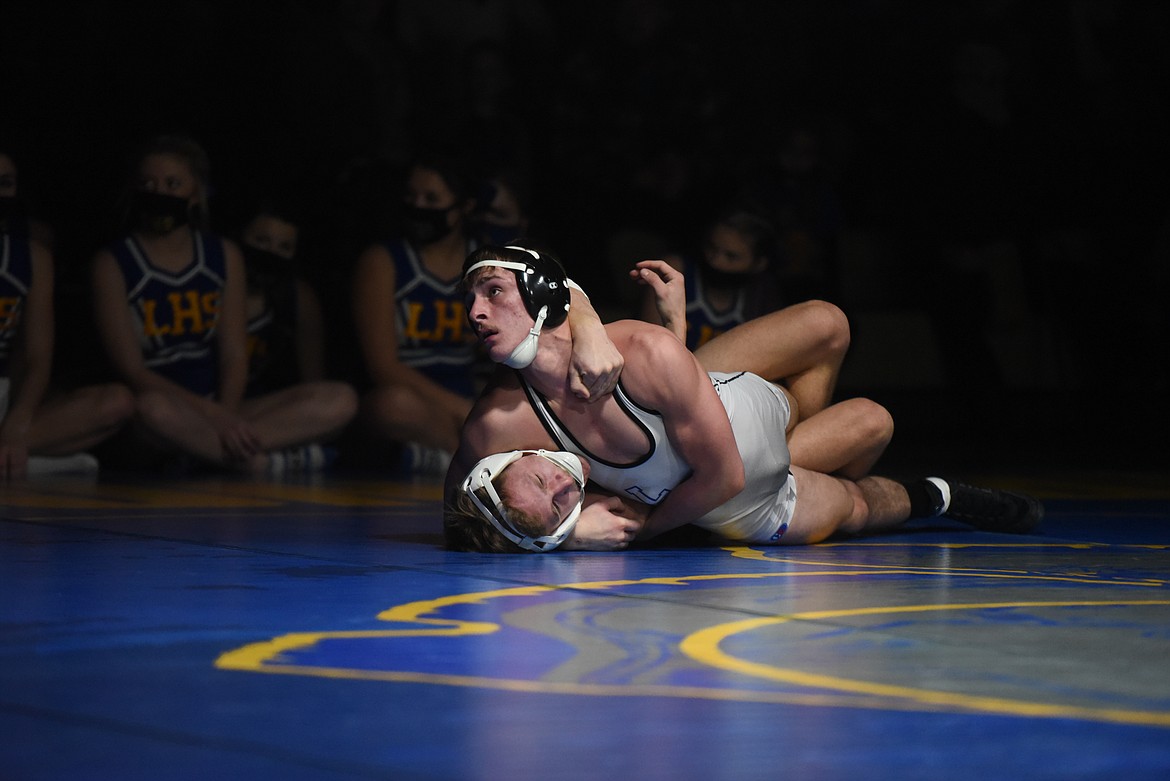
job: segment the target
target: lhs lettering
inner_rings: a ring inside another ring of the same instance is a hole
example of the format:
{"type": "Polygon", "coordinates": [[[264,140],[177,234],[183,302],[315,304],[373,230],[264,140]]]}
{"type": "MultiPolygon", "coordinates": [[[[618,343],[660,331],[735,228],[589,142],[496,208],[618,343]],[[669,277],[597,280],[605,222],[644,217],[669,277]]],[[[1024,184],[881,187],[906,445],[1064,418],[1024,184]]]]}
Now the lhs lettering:
{"type": "Polygon", "coordinates": [[[462,302],[438,300],[431,303],[431,316],[425,319],[433,324],[433,328],[428,330],[423,326],[424,311],[427,307],[425,303],[414,302],[408,303],[408,317],[405,327],[405,337],[412,340],[443,342],[455,342],[470,339],[470,329],[467,324],[464,304],[462,302]]]}
{"type": "Polygon", "coordinates": [[[188,334],[204,334],[214,328],[220,309],[220,291],[202,293],[196,290],[170,292],[165,300],[147,299],[141,302],[145,336],[149,337],[170,336],[180,336],[188,334]]]}

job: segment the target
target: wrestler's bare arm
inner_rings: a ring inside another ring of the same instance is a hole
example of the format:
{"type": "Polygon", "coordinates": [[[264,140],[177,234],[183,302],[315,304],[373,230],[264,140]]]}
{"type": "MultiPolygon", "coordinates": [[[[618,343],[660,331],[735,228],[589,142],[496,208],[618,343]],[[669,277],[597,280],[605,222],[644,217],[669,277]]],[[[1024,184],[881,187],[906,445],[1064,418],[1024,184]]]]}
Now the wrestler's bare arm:
{"type": "Polygon", "coordinates": [[[657,322],[672,332],[685,345],[687,324],[685,318],[686,296],[684,276],[681,270],[671,263],[661,260],[645,260],[637,263],[630,273],[631,278],[640,285],[646,286],[652,291],[656,320],[645,318],[648,322],[657,322]]]}
{"type": "Polygon", "coordinates": [[[696,520],[737,494],[744,485],[744,468],[726,412],[705,371],[681,343],[667,332],[639,323],[615,341],[627,359],[622,385],[636,402],[660,413],[671,444],[692,469],[691,475],[672,490],[665,500],[652,509],[640,536],[648,538],[696,520]]]}
{"type": "Polygon", "coordinates": [[[624,358],[610,340],[604,326],[587,296],[575,287],[571,292],[571,304],[568,317],[573,343],[568,380],[570,389],[576,397],[589,401],[596,401],[612,391],[620,376],[624,363],[624,358]]]}

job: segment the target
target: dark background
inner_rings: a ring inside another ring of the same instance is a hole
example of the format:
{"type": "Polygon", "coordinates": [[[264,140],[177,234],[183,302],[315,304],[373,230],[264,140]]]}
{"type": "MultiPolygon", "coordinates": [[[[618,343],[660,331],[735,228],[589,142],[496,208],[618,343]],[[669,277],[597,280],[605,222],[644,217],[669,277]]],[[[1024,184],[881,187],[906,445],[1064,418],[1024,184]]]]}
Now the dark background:
{"type": "Polygon", "coordinates": [[[325,295],[338,373],[349,371],[347,274],[360,246],[388,229],[401,173],[411,156],[436,140],[453,141],[485,163],[504,162],[530,175],[534,233],[551,242],[607,315],[626,315],[631,300],[617,270],[632,236],[695,249],[700,225],[730,197],[748,187],[780,187],[782,141],[793,126],[809,128],[821,142],[818,165],[803,178],[827,252],[810,285],[789,295],[817,294],[841,305],[854,321],[854,351],[842,379],[842,393],[866,393],[890,406],[900,423],[895,452],[967,454],[970,460],[1138,468],[1165,465],[1170,386],[1170,214],[1168,130],[1170,3],[1136,0],[797,0],[789,2],[620,0],[598,2],[433,0],[79,2],[8,0],[0,11],[0,138],[20,165],[22,190],[53,232],[61,282],[59,376],[69,378],[93,356],[85,312],[85,263],[117,230],[116,200],[133,150],[155,133],[181,131],[200,139],[212,158],[212,215],[223,232],[257,192],[294,195],[304,208],[305,270],[325,295]]]}

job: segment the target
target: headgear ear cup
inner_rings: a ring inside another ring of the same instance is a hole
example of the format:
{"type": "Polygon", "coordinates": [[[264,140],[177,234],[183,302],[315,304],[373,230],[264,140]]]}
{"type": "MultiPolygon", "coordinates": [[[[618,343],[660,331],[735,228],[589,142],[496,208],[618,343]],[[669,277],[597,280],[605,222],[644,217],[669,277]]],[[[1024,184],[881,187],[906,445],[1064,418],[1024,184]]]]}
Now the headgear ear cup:
{"type": "Polygon", "coordinates": [[[526,270],[517,273],[519,288],[529,314],[536,319],[544,306],[548,307],[544,322],[545,327],[556,327],[566,320],[570,304],[570,291],[567,284],[567,275],[559,261],[550,254],[523,247],[509,246],[504,249],[523,252],[532,257],[525,259],[526,270]]]}

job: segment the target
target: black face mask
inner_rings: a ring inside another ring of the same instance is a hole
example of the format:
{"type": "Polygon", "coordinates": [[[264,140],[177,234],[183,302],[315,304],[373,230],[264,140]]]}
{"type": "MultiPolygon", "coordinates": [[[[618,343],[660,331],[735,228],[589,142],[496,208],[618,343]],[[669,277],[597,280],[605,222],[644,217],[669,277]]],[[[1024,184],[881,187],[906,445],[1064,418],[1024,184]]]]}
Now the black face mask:
{"type": "Polygon", "coordinates": [[[257,290],[265,290],[277,283],[295,276],[295,265],[294,261],[271,252],[242,243],[240,247],[244,257],[247,282],[250,289],[257,290]]]}
{"type": "Polygon", "coordinates": [[[190,218],[190,208],[186,198],[141,190],[137,190],[132,193],[130,211],[132,229],[143,234],[158,235],[166,234],[188,223],[190,218]]]}
{"type": "Polygon", "coordinates": [[[730,289],[743,286],[750,280],[754,272],[731,272],[714,269],[704,262],[699,264],[699,275],[704,285],[711,288],[722,289],[730,289]]]}
{"type": "Polygon", "coordinates": [[[29,214],[28,205],[22,199],[12,196],[2,196],[0,200],[0,233],[16,236],[27,237],[29,233],[29,214]]]}
{"type": "Polygon", "coordinates": [[[445,209],[434,209],[410,206],[403,206],[403,230],[405,238],[413,244],[419,246],[430,244],[443,238],[452,232],[452,227],[447,224],[447,214],[453,207],[449,207],[445,209]]]}

